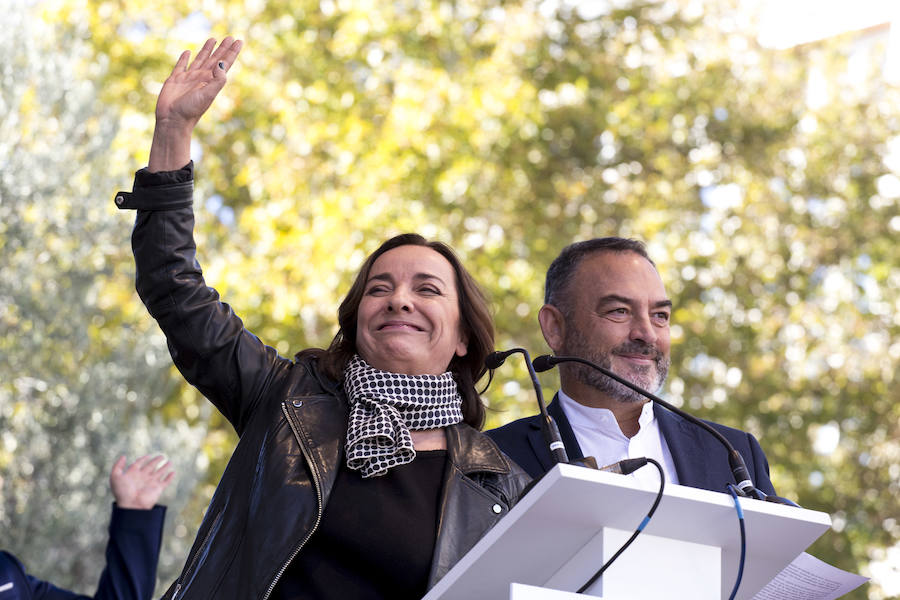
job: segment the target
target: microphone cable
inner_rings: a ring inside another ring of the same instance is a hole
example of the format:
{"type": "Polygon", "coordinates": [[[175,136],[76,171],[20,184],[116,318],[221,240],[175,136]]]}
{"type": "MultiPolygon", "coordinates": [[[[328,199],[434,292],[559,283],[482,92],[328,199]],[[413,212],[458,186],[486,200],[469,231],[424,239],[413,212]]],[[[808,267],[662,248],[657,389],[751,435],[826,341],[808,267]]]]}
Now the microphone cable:
{"type": "Polygon", "coordinates": [[[746,545],[746,537],[744,515],[734,484],[729,483],[727,486],[730,493],[733,498],[738,517],[741,543],[740,548],[740,556],[738,572],[734,586],[728,600],[734,600],[742,580],[743,572],[745,563],[746,545]]]}
{"type": "MultiPolygon", "coordinates": [[[[651,458],[640,458],[636,459],[627,459],[614,464],[620,466],[620,470],[615,471],[626,475],[640,468],[648,463],[653,464],[659,472],[660,478],[660,485],[655,499],[649,511],[632,535],[616,552],[582,587],[578,589],[576,593],[582,593],[595,583],[609,567],[634,541],[647,525],[655,512],[662,498],[665,485],[665,476],[661,465],[655,460],[651,458]]],[[[605,466],[602,470],[612,470],[605,466]]],[[[742,522],[742,532],[743,530],[743,520],[742,522]]]]}

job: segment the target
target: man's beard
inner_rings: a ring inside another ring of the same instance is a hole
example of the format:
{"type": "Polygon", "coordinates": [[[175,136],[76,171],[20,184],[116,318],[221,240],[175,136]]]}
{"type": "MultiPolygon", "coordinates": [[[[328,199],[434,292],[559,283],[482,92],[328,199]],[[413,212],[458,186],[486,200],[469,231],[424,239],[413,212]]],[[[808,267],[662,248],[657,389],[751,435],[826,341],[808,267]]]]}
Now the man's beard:
{"type": "MultiPolygon", "coordinates": [[[[655,347],[640,341],[628,341],[614,348],[608,353],[593,349],[578,327],[571,324],[566,327],[567,339],[559,354],[580,357],[612,371],[624,379],[649,392],[654,393],[660,389],[667,376],[670,359],[655,347]],[[612,356],[617,354],[643,354],[653,359],[654,363],[646,365],[633,365],[624,373],[612,369],[612,356]]],[[[569,366],[573,371],[576,379],[583,384],[588,385],[616,400],[623,403],[647,401],[646,397],[587,365],[573,363],[569,366]]]]}

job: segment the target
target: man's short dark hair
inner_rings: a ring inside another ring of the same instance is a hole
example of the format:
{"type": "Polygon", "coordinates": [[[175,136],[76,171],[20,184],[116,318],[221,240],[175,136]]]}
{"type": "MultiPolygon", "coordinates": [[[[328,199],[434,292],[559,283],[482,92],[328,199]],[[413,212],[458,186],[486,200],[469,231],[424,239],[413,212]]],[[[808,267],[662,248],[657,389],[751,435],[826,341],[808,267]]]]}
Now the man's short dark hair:
{"type": "Polygon", "coordinates": [[[565,312],[564,295],[581,261],[590,255],[602,252],[633,252],[643,257],[655,267],[646,250],[645,244],[640,240],[616,237],[603,237],[574,243],[564,248],[551,264],[547,272],[545,282],[545,295],[544,302],[555,306],[565,312]]]}

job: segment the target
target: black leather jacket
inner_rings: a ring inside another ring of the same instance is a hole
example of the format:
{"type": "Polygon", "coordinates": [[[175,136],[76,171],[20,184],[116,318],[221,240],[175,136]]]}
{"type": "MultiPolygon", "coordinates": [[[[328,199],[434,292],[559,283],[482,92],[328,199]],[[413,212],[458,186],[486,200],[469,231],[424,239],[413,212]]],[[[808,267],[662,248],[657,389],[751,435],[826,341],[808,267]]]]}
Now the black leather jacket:
{"type": "MultiPolygon", "coordinates": [[[[181,576],[165,594],[164,599],[268,598],[283,572],[317,528],[343,456],[348,414],[347,401],[339,385],[322,375],[313,359],[290,361],[247,331],[228,305],[220,302],[216,291],[206,286],[196,259],[193,237],[192,182],[190,167],[154,180],[139,172],[132,193],[119,192],[115,203],[121,208],[138,208],[132,242],[137,268],[137,291],[164,332],[176,366],[230,421],[240,438],[206,513],[181,576]]],[[[429,580],[429,589],[508,511],[530,479],[486,436],[463,423],[446,429],[448,466],[445,472],[437,537],[429,580]]]]}

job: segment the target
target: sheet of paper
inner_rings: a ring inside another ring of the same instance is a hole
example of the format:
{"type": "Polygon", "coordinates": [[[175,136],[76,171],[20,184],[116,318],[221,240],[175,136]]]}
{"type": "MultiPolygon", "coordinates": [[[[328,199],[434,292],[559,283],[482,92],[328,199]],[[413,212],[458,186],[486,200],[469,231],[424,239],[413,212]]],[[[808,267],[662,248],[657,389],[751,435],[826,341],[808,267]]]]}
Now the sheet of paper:
{"type": "Polygon", "coordinates": [[[759,592],[754,596],[753,600],[834,600],[865,583],[868,578],[838,569],[804,552],[800,555],[759,592]]]}

